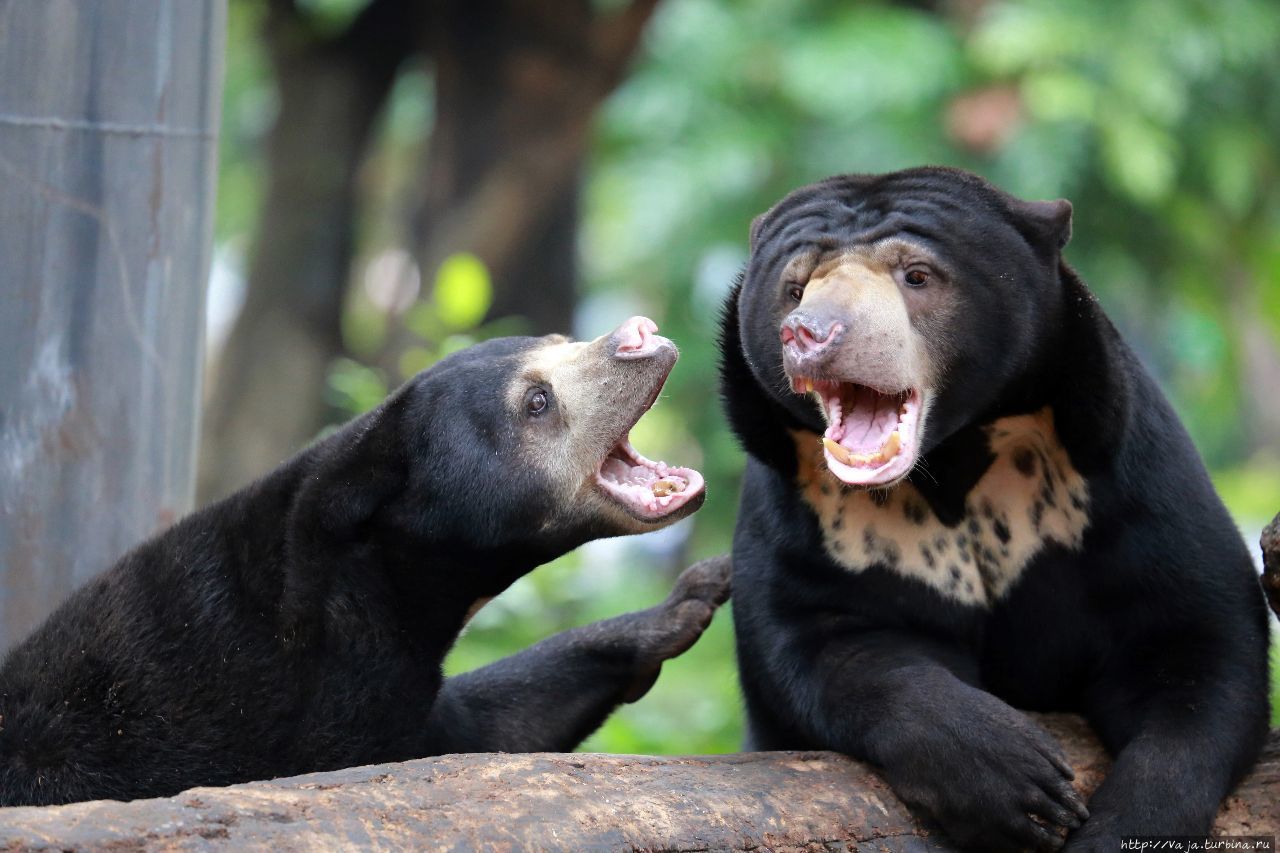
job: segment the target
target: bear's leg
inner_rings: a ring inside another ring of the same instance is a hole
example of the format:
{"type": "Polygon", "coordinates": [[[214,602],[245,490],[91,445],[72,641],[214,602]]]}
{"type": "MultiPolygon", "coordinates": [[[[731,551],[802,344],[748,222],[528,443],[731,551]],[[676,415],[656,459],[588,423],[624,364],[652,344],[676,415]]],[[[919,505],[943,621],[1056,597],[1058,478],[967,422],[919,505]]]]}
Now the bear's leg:
{"type": "Polygon", "coordinates": [[[1113,670],[1110,678],[1096,686],[1086,715],[1115,758],[1113,768],[1089,802],[1091,817],[1068,841],[1068,851],[1115,850],[1122,835],[1209,835],[1221,802],[1254,763],[1266,738],[1267,722],[1265,667],[1251,664],[1259,655],[1234,652],[1200,637],[1194,649],[1169,643],[1164,652],[1113,670]]]}
{"type": "Polygon", "coordinates": [[[978,686],[976,662],[952,646],[907,632],[880,630],[855,633],[833,640],[818,633],[826,626],[802,618],[762,652],[776,692],[775,706],[793,709],[790,723],[802,729],[808,741],[875,764],[898,796],[940,824],[953,844],[986,853],[1062,845],[1056,827],[1078,827],[1089,815],[1070,781],[1074,777],[1055,739],[1029,717],[978,686]]]}
{"type": "Polygon", "coordinates": [[[656,680],[663,662],[689,649],[707,627],[717,606],[729,597],[730,557],[722,556],[699,562],[682,573],[668,599],[655,607],[562,632],[516,654],[485,667],[446,680],[434,704],[428,722],[426,754],[490,751],[516,752],[570,751],[593,732],[620,703],[635,701],[645,694],[656,680]]]}

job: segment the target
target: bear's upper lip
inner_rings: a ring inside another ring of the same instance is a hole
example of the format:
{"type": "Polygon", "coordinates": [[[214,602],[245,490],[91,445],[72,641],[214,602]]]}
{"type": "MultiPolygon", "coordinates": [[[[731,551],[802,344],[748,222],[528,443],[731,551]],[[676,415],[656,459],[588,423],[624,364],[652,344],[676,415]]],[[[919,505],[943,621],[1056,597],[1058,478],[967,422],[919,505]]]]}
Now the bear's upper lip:
{"type": "Polygon", "coordinates": [[[918,435],[924,407],[924,392],[915,388],[898,391],[887,391],[856,383],[798,377],[792,377],[792,390],[797,393],[811,393],[817,396],[827,427],[822,439],[828,469],[840,480],[851,485],[880,486],[892,484],[909,473],[918,456],[918,435]]]}
{"type": "Polygon", "coordinates": [[[633,516],[643,521],[656,522],[669,517],[703,493],[705,485],[703,476],[693,468],[669,465],[665,462],[650,460],[634,449],[629,440],[630,430],[656,402],[669,374],[668,369],[656,381],[650,397],[624,432],[604,456],[594,478],[602,492],[620,504],[633,516]]]}

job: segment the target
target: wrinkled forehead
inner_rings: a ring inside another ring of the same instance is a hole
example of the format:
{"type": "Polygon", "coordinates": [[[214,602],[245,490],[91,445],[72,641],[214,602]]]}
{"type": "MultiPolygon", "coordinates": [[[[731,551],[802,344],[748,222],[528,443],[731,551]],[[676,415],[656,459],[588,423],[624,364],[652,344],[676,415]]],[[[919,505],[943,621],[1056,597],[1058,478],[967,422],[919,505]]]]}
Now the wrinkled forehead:
{"type": "Polygon", "coordinates": [[[1004,220],[994,191],[978,178],[949,172],[919,171],[877,176],[843,176],[799,189],[781,200],[762,220],[756,234],[756,243],[768,256],[789,255],[812,247],[820,251],[837,251],[855,246],[884,246],[892,238],[906,240],[937,253],[956,241],[954,236],[1004,220]]]}
{"type": "Polygon", "coordinates": [[[784,279],[797,282],[814,281],[858,271],[885,274],[896,268],[904,267],[916,262],[926,262],[935,267],[947,265],[927,242],[907,236],[894,236],[867,243],[862,243],[825,250],[812,245],[805,247],[789,258],[784,269],[784,279]]]}

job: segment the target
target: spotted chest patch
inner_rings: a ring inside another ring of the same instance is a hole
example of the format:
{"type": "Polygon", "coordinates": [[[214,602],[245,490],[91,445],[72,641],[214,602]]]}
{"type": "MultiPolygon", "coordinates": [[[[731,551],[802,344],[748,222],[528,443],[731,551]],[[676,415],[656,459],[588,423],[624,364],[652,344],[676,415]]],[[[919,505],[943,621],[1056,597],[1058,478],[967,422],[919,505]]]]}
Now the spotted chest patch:
{"type": "Polygon", "coordinates": [[[827,471],[820,441],[811,433],[794,433],[799,461],[798,483],[805,499],[819,519],[827,552],[839,565],[856,572],[878,565],[920,581],[963,603],[990,606],[1003,596],[1034,557],[1050,542],[1072,549],[1079,548],[1088,522],[1088,486],[1073,466],[1054,429],[1052,411],[1047,408],[1036,413],[997,420],[987,427],[988,444],[995,459],[966,497],[964,517],[955,526],[942,523],[915,487],[905,482],[890,490],[860,490],[846,487],[827,471]]]}

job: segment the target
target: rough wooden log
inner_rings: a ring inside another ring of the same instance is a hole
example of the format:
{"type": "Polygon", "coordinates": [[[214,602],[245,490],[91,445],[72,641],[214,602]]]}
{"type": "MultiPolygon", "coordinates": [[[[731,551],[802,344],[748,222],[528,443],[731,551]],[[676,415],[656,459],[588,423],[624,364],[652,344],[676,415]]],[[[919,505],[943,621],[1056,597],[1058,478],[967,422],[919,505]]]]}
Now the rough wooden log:
{"type": "MultiPolygon", "coordinates": [[[[584,754],[460,755],[337,771],[217,789],[196,788],[171,798],[122,803],[102,801],[58,807],[0,809],[0,849],[225,849],[322,850],[355,848],[525,850],[805,850],[906,851],[950,849],[943,838],[916,821],[870,769],[837,754],[792,752],[695,757],[657,757],[584,754]]],[[[1261,764],[1223,806],[1216,828],[1221,835],[1275,835],[1280,832],[1280,733],[1273,732],[1261,764]]],[[[1052,715],[1042,718],[1066,748],[1082,791],[1091,791],[1105,774],[1109,762],[1086,727],[1077,718],[1052,715]]]]}

